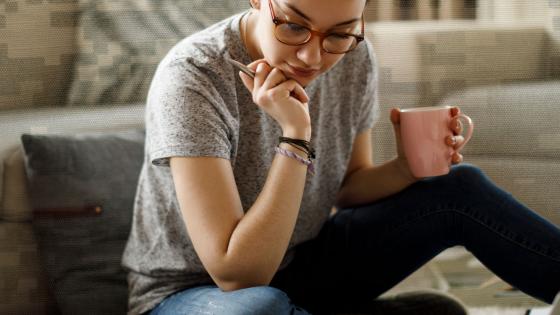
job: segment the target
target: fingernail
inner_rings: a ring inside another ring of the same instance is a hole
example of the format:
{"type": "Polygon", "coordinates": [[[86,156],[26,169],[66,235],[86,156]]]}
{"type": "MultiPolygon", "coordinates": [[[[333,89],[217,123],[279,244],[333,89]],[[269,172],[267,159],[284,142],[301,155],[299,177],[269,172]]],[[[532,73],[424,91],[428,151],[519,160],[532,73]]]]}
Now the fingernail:
{"type": "Polygon", "coordinates": [[[257,67],[257,71],[261,71],[263,67],[263,64],[261,63],[259,63],[257,67]]]}

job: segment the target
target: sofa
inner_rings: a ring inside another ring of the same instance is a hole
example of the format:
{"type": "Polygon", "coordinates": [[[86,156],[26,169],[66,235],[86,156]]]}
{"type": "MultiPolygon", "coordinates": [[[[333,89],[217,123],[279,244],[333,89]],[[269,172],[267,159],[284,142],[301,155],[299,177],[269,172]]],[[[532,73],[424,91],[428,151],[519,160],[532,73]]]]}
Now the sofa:
{"type": "MultiPolygon", "coordinates": [[[[79,226],[83,221],[109,214],[112,205],[87,207],[70,221],[51,215],[32,196],[31,191],[42,191],[43,202],[48,203],[57,198],[75,198],[67,192],[87,195],[88,191],[72,190],[88,180],[88,176],[79,179],[65,177],[55,182],[36,177],[42,172],[57,176],[66,171],[55,167],[41,169],[33,160],[43,158],[40,151],[30,149],[36,143],[66,143],[82,145],[92,154],[107,158],[105,147],[91,147],[88,139],[116,134],[120,144],[129,137],[120,135],[143,130],[144,122],[144,98],[150,78],[147,74],[168,46],[158,46],[149,54],[147,70],[137,83],[120,94],[112,90],[113,86],[91,87],[82,82],[102,74],[111,75],[120,80],[135,69],[121,59],[123,48],[113,45],[97,55],[97,63],[108,62],[109,66],[92,74],[90,64],[83,62],[84,52],[96,51],[96,45],[87,42],[80,26],[92,4],[82,1],[51,1],[3,2],[5,14],[0,20],[0,65],[2,75],[0,92],[0,314],[67,314],[71,308],[61,298],[60,283],[65,275],[79,271],[70,265],[63,270],[55,268],[69,260],[52,260],[48,241],[54,236],[48,232],[79,226]],[[104,102],[91,93],[96,87],[109,97],[104,102]],[[77,79],[86,88],[88,93],[75,93],[77,79]],[[118,67],[110,63],[118,59],[118,67]]],[[[532,25],[501,25],[471,21],[437,22],[416,22],[367,23],[366,35],[376,49],[379,67],[381,117],[373,133],[374,160],[380,164],[394,155],[394,142],[388,114],[390,108],[444,105],[457,105],[475,121],[475,135],[464,151],[465,161],[479,166],[500,185],[554,223],[560,225],[560,186],[557,179],[560,175],[560,109],[560,81],[549,65],[554,54],[552,36],[545,27],[532,25]]],[[[122,206],[130,213],[134,173],[127,176],[128,198],[122,206]]],[[[189,26],[191,32],[220,18],[214,16],[189,26]]],[[[93,244],[79,243],[80,250],[102,255],[93,244]]],[[[93,167],[79,159],[61,165],[93,167]]],[[[239,8],[223,6],[219,14],[226,15],[239,8]]],[[[121,170],[117,168],[105,178],[119,177],[121,170]]],[[[66,151],[57,151],[55,157],[66,157],[66,151]]],[[[141,150],[136,134],[134,150],[141,150]]],[[[199,2],[195,2],[204,10],[212,11],[199,2]]],[[[123,281],[123,270],[119,275],[119,286],[123,281]]],[[[73,156],[80,154],[74,146],[73,156]]],[[[135,163],[142,163],[135,154],[135,163]]],[[[94,167],[90,172],[102,172],[94,167]]]]}

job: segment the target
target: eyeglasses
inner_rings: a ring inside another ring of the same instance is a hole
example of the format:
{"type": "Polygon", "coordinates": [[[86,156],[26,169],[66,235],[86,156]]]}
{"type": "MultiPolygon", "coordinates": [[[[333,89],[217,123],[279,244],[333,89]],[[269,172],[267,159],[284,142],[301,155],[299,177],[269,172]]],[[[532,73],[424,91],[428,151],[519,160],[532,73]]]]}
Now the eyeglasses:
{"type": "Polygon", "coordinates": [[[314,36],[318,36],[321,41],[321,47],[326,52],[334,54],[344,54],[354,49],[360,42],[364,40],[364,18],[362,13],[361,22],[361,34],[357,35],[348,33],[324,33],[309,29],[310,28],[294,23],[280,19],[275,14],[271,0],[268,0],[271,14],[272,20],[275,25],[275,37],[281,42],[288,45],[296,46],[305,44],[314,36]]]}

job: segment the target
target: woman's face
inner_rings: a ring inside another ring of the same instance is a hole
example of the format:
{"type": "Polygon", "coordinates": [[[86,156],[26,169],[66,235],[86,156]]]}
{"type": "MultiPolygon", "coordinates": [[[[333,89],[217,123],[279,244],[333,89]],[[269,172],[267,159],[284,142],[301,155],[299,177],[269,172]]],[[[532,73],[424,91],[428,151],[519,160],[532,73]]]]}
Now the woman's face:
{"type": "Polygon", "coordinates": [[[287,45],[277,40],[274,34],[275,25],[272,21],[271,12],[269,8],[269,1],[271,1],[275,15],[280,19],[285,20],[305,26],[310,29],[325,33],[334,32],[342,32],[356,34],[361,34],[361,17],[365,4],[365,0],[260,0],[260,4],[258,12],[257,25],[253,30],[256,34],[256,50],[260,52],[261,57],[266,59],[269,64],[282,70],[287,77],[295,80],[305,87],[319,75],[332,67],[343,58],[344,54],[334,54],[325,52],[321,47],[321,39],[317,36],[313,36],[307,43],[297,46],[287,45]],[[352,21],[351,23],[337,26],[337,24],[352,21]]]}

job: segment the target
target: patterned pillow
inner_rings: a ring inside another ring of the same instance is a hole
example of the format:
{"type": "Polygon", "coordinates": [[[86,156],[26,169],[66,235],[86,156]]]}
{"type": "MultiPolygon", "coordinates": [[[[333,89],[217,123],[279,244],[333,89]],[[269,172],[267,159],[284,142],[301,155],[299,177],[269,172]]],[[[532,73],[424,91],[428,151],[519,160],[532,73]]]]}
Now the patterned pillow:
{"type": "Polygon", "coordinates": [[[151,79],[159,62],[171,47],[180,40],[185,37],[249,7],[248,1],[227,0],[79,0],[81,15],[76,33],[79,52],[75,67],[74,77],[68,97],[69,105],[81,106],[86,105],[131,103],[145,100],[151,79]]]}

